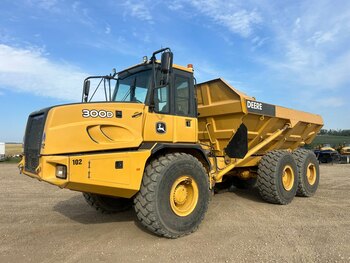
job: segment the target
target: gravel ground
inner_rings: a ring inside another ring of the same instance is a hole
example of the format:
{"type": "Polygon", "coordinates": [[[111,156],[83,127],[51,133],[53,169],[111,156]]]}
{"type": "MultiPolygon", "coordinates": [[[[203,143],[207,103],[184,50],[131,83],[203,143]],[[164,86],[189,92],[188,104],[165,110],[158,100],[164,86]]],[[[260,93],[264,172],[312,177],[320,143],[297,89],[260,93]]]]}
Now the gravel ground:
{"type": "Polygon", "coordinates": [[[213,197],[206,216],[196,233],[174,240],[157,237],[144,230],[139,224],[133,210],[113,215],[101,215],[86,204],[80,193],[58,188],[23,175],[19,175],[15,164],[0,163],[0,262],[171,262],[175,260],[182,262],[350,262],[350,165],[321,165],[321,181],[316,195],[311,198],[296,197],[291,204],[284,206],[268,204],[261,200],[256,190],[238,190],[218,194],[213,197]]]}

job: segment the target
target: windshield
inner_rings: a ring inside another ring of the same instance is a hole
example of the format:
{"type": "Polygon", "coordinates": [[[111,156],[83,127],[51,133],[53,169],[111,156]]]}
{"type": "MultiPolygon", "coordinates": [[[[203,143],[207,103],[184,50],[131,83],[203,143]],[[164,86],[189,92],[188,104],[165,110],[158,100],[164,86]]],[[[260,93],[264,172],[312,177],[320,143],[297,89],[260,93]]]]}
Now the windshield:
{"type": "Polygon", "coordinates": [[[127,76],[123,78],[119,78],[116,86],[114,95],[112,100],[119,102],[132,102],[145,103],[148,90],[150,86],[151,82],[151,70],[146,70],[144,71],[135,73],[127,76]]]}

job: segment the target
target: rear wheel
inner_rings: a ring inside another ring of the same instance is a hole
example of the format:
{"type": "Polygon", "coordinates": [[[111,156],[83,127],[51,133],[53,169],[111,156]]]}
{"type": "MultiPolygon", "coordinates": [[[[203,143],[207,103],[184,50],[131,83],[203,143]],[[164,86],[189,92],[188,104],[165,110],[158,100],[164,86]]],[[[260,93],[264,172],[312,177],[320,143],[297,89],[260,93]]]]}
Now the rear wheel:
{"type": "Polygon", "coordinates": [[[209,188],[208,176],[203,166],[197,159],[190,155],[183,153],[172,153],[158,158],[154,160],[146,167],[143,178],[141,188],[134,200],[134,207],[138,218],[143,226],[152,232],[158,235],[170,238],[176,238],[194,232],[203,219],[208,207],[210,193],[209,188]]]}
{"type": "Polygon", "coordinates": [[[275,150],[277,151],[272,151],[263,156],[259,164],[258,169],[258,173],[257,184],[261,197],[266,201],[271,203],[280,204],[287,204],[291,202],[295,195],[297,190],[298,181],[297,166],[293,157],[289,152],[281,150],[275,150]]]}
{"type": "Polygon", "coordinates": [[[87,203],[98,211],[105,214],[110,214],[119,212],[127,210],[131,208],[132,206],[132,199],[114,197],[90,193],[83,193],[83,195],[87,203]]]}
{"type": "Polygon", "coordinates": [[[319,168],[319,164],[316,157],[314,153],[308,150],[304,149],[299,149],[293,152],[293,156],[296,162],[298,169],[298,175],[299,179],[298,183],[297,194],[298,196],[307,197],[314,195],[318,187],[320,176],[319,168]]]}

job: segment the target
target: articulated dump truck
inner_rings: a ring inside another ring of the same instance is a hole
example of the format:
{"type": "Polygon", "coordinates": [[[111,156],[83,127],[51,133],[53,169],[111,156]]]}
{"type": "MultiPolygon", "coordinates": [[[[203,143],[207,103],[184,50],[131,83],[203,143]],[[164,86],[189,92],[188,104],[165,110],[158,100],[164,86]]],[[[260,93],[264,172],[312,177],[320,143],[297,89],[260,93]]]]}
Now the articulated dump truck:
{"type": "Polygon", "coordinates": [[[237,90],[220,78],[199,84],[194,80],[192,64],[185,67],[173,64],[173,55],[169,48],[154,51],[151,58],[144,57],[143,63],[110,75],[88,77],[84,82],[81,103],[55,106],[34,112],[29,116],[25,133],[23,158],[19,165],[21,173],[63,188],[81,192],[88,204],[103,213],[116,213],[133,207],[142,225],[155,234],[170,238],[175,238],[191,233],[197,229],[207,211],[210,195],[222,185],[241,187],[257,187],[262,198],[271,203],[284,205],[290,203],[295,195],[309,197],[317,191],[320,175],[318,163],[314,154],[300,147],[311,142],[324,124],[320,116],[261,102],[237,90]],[[97,80],[98,86],[90,93],[91,82],[97,80]],[[103,97],[95,97],[100,89],[103,97]]]}

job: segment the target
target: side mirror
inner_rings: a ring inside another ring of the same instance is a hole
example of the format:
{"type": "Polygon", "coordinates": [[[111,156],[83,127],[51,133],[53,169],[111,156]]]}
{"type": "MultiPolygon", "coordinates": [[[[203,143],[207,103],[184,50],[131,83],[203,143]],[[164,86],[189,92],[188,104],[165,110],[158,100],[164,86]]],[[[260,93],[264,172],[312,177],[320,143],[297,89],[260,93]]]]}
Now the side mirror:
{"type": "Polygon", "coordinates": [[[86,80],[84,83],[83,90],[83,97],[84,95],[83,100],[85,102],[87,102],[88,97],[90,88],[90,80],[86,80]]]}
{"type": "Polygon", "coordinates": [[[165,51],[167,52],[163,52],[161,58],[161,71],[163,74],[167,74],[171,71],[173,62],[173,53],[169,51],[165,51]]]}

